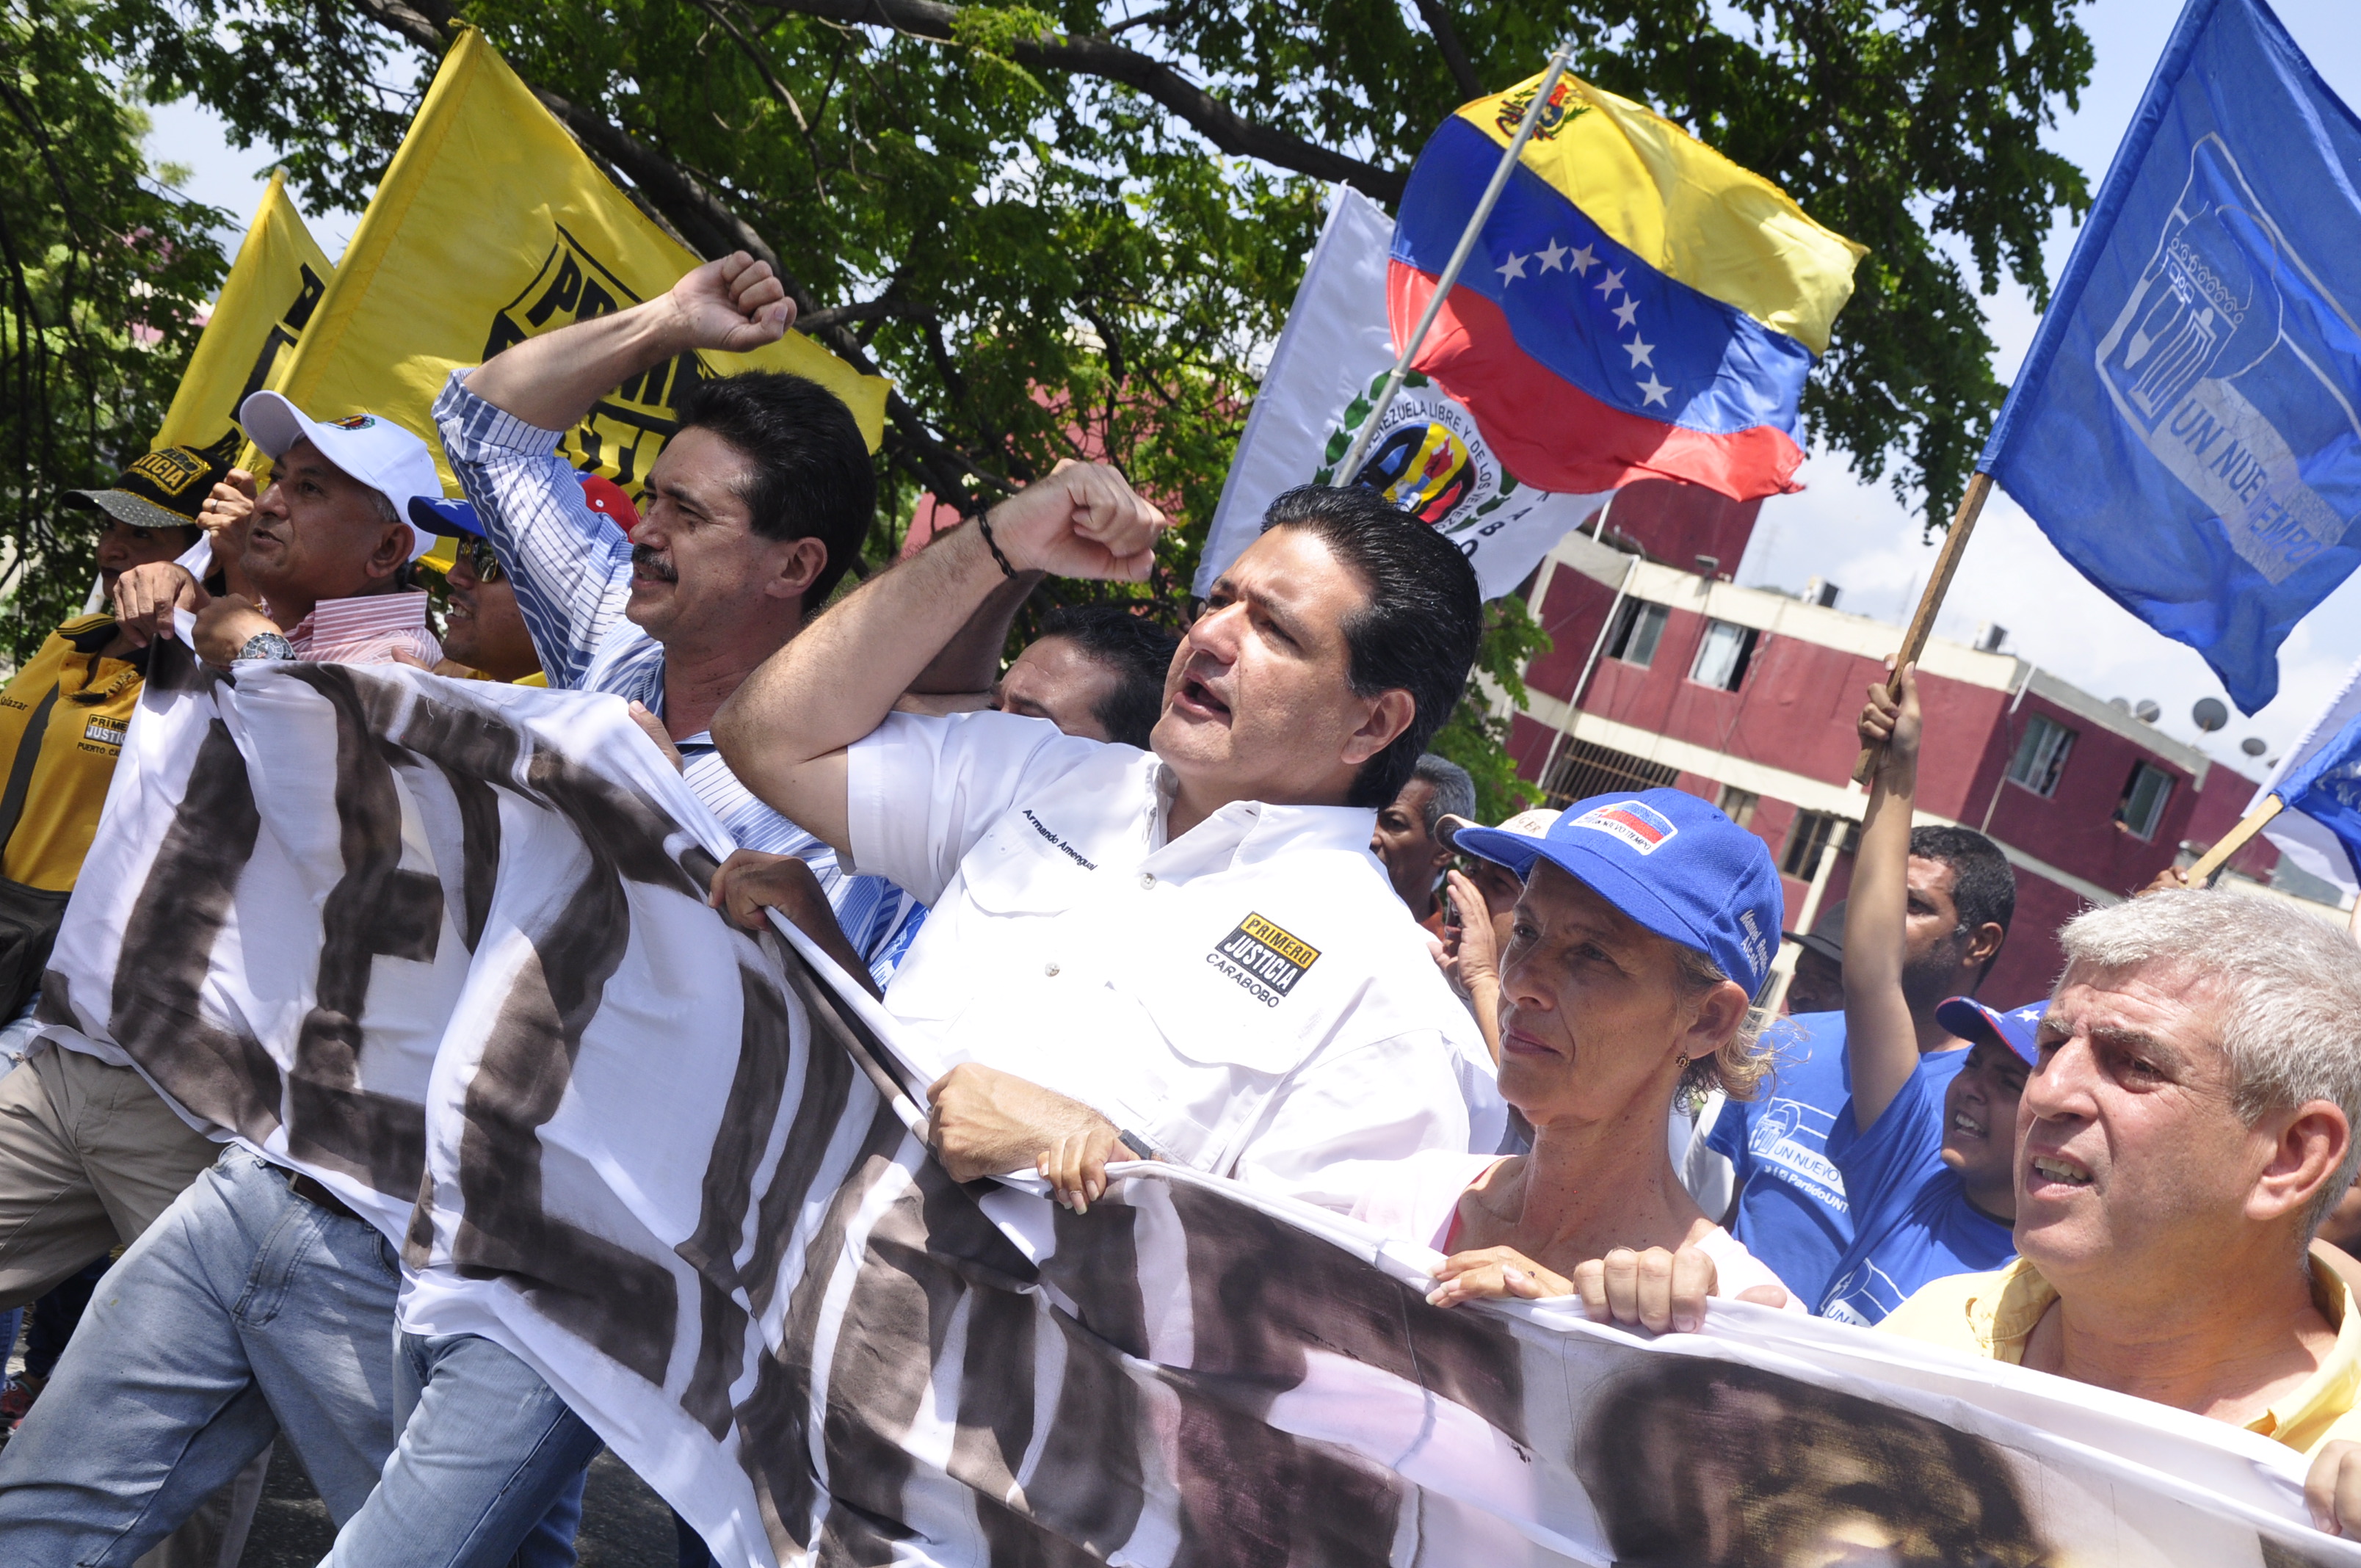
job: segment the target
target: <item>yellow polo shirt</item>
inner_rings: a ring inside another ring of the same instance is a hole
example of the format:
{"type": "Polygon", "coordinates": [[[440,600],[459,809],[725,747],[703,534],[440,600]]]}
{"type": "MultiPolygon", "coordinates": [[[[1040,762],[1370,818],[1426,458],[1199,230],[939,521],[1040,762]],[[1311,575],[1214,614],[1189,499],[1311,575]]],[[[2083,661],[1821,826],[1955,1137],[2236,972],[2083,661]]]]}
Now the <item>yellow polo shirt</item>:
{"type": "MultiPolygon", "coordinates": [[[[1954,1276],[1929,1282],[1882,1321],[1880,1330],[2003,1362],[2021,1365],[2028,1337],[2059,1294],[2030,1263],[2020,1257],[2000,1271],[1954,1276]]],[[[2353,1409],[2361,1392],[2361,1313],[2351,1312],[2347,1283],[2317,1244],[2311,1255],[2314,1305],[2336,1332],[2335,1341],[2313,1376],[2281,1398],[2246,1427],[2310,1455],[2332,1440],[2361,1441],[2361,1413],[2353,1409]]]]}
{"type": "MultiPolygon", "coordinates": [[[[0,865],[0,876],[49,892],[71,890],[89,849],[143,682],[141,668],[127,661],[100,656],[116,630],[113,616],[96,614],[71,619],[50,635],[0,694],[0,772],[22,804],[0,865]]],[[[5,813],[7,791],[0,791],[0,813],[5,813]]]]}

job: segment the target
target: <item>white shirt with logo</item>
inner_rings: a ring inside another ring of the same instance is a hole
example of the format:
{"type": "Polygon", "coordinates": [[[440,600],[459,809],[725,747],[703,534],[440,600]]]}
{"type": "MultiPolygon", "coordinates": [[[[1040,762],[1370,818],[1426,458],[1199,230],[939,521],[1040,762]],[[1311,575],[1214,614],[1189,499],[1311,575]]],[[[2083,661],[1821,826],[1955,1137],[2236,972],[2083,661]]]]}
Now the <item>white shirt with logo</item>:
{"type": "Polygon", "coordinates": [[[1488,1152],[1499,1147],[1506,1119],[1482,1036],[1439,975],[1423,938],[1367,848],[1374,818],[1369,809],[1233,802],[1169,844],[1164,838],[1171,776],[1152,753],[1066,736],[1043,720],[987,712],[935,718],[896,713],[849,752],[850,846],[862,871],[895,881],[933,909],[886,994],[885,1005],[944,1069],[969,1061],[1005,1070],[1085,1102],[1180,1163],[1342,1208],[1353,1198],[1325,1190],[1320,1174],[1343,1161],[1399,1158],[1424,1149],[1488,1152]]]}

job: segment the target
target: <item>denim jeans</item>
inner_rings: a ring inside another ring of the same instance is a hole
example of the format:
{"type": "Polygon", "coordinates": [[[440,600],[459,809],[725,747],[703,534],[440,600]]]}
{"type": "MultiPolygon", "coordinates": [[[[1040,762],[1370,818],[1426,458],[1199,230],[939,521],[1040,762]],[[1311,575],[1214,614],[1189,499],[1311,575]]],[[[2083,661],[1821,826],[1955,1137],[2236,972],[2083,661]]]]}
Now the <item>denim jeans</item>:
{"type": "Polygon", "coordinates": [[[77,1332],[17,1435],[0,1453],[0,1536],[10,1560],[79,1568],[126,1568],[283,1431],[336,1521],[350,1519],[370,1494],[394,1442],[393,1310],[400,1274],[392,1248],[371,1225],[295,1196],[285,1171],[232,1146],[135,1242],[100,1283],[77,1332]]]}
{"type": "Polygon", "coordinates": [[[490,1341],[473,1335],[422,1336],[403,1333],[396,1361],[396,1397],[401,1435],[374,1494],[342,1529],[323,1568],[566,1568],[572,1563],[587,1467],[601,1447],[598,1438],[526,1364],[490,1341]]]}

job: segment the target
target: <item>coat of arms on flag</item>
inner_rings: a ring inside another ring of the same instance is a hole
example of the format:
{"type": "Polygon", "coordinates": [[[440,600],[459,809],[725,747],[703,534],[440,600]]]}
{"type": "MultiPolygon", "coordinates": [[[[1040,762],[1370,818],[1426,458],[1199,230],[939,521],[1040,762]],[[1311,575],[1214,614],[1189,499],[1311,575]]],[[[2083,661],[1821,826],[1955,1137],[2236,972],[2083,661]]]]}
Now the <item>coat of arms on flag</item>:
{"type": "Polygon", "coordinates": [[[1500,458],[1468,408],[1422,375],[1413,375],[1381,415],[1373,407],[1397,352],[1387,307],[1387,254],[1393,225],[1382,209],[1355,190],[1338,187],[1320,241],[1253,409],[1207,538],[1194,590],[1201,595],[1257,532],[1264,510],[1279,493],[1299,485],[1330,483],[1339,463],[1372,416],[1379,421],[1358,477],[1406,513],[1445,533],[1468,555],[1487,598],[1512,591],[1553,543],[1593,515],[1610,492],[1557,493],[1526,485],[1500,458]]]}

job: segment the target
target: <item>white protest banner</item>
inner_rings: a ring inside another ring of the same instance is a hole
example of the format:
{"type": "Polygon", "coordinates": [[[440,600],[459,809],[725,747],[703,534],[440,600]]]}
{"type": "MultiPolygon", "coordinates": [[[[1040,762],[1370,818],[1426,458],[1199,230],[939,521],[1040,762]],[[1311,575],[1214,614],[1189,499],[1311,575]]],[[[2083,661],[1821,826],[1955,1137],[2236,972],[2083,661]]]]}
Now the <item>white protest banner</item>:
{"type": "MultiPolygon", "coordinates": [[[[1202,598],[1223,569],[1259,533],[1262,516],[1272,499],[1293,486],[1330,481],[1390,369],[1396,354],[1388,314],[1388,257],[1393,225],[1381,207],[1347,186],[1334,191],[1328,218],[1252,409],[1204,546],[1193,590],[1202,598]]],[[[1452,539],[1471,560],[1486,599],[1510,593],[1557,541],[1593,515],[1611,492],[1576,496],[1541,491],[1521,484],[1490,450],[1466,410],[1414,373],[1380,421],[1359,480],[1452,539]]]]}
{"type": "Polygon", "coordinates": [[[1435,1255],[1318,1210],[1169,1165],[1119,1166],[1108,1197],[1078,1217],[1028,1190],[954,1184],[915,1137],[906,1092],[933,1067],[897,1051],[889,1017],[807,947],[736,932],[701,897],[727,839],[613,698],[443,680],[415,670],[283,663],[218,677],[162,645],[45,989],[44,1012],[64,1045],[124,1054],[188,1113],[312,1173],[404,1246],[407,1329],[485,1334],[528,1360],[731,1564],[1663,1564],[1900,1563],[1977,1568],[2267,1568],[2361,1560],[2301,1523],[2301,1456],[2253,1433],[2038,1374],[1741,1303],[1716,1303],[1705,1332],[1649,1340],[1544,1302],[1437,1310],[1423,1300],[1435,1255]]]}

